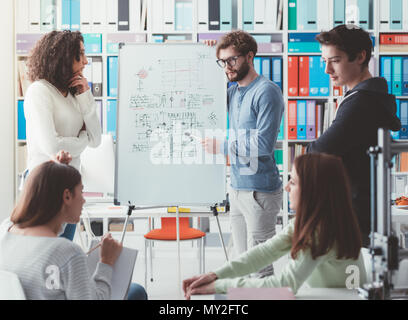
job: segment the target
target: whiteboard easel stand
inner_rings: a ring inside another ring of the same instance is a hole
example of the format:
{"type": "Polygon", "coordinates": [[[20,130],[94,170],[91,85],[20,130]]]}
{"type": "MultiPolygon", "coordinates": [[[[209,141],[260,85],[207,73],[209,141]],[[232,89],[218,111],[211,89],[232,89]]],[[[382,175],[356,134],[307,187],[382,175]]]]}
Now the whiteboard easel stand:
{"type": "Polygon", "coordinates": [[[221,231],[221,227],[219,221],[218,215],[217,204],[211,207],[210,207],[212,211],[214,216],[215,216],[218,227],[218,231],[220,239],[224,252],[226,259],[227,263],[229,261],[227,252],[224,241],[221,231]]]}

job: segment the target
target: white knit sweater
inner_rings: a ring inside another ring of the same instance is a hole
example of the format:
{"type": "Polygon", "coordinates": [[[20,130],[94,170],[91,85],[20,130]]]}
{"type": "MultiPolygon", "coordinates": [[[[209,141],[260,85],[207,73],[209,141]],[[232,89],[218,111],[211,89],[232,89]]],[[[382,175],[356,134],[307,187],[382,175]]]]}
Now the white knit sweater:
{"type": "Polygon", "coordinates": [[[28,162],[27,166],[30,171],[36,166],[47,161],[59,151],[62,150],[68,151],[72,157],[72,161],[70,164],[79,170],[80,168],[80,154],[87,146],[96,147],[100,144],[101,138],[101,128],[100,121],[96,112],[96,105],[90,89],[76,97],[70,93],[65,98],[58,89],[45,80],[40,80],[32,83],[26,93],[24,109],[27,127],[27,144],[28,162]],[[84,124],[85,122],[86,131],[81,130],[84,124]]]}

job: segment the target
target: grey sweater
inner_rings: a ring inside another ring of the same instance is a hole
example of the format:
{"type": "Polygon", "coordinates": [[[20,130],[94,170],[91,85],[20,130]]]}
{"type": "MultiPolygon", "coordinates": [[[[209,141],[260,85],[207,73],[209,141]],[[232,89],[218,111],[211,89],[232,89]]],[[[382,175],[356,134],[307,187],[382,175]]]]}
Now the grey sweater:
{"type": "Polygon", "coordinates": [[[30,236],[11,234],[8,230],[12,224],[8,219],[0,225],[0,269],[16,273],[22,285],[26,298],[31,299],[61,300],[68,299],[80,300],[91,299],[110,299],[111,290],[112,266],[99,262],[95,272],[92,277],[89,273],[87,263],[87,257],[79,246],[64,238],[30,236]]]}

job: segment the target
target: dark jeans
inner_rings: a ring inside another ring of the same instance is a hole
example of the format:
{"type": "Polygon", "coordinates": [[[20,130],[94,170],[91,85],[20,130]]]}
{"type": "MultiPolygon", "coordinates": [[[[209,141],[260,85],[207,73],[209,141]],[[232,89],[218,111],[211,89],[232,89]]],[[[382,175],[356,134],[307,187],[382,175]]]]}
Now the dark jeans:
{"type": "Polygon", "coordinates": [[[148,297],[144,287],[136,283],[131,283],[128,294],[127,300],[148,300],[148,297]]]}

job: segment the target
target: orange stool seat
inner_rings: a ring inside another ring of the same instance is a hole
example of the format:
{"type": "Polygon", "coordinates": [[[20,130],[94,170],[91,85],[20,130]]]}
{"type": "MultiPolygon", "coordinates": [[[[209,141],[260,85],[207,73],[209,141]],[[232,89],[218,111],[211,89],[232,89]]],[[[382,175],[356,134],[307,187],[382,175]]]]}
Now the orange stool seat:
{"type": "MultiPolygon", "coordinates": [[[[143,236],[147,239],[158,240],[177,240],[177,233],[176,218],[161,218],[162,225],[161,229],[154,229],[143,236]]],[[[189,218],[179,218],[179,226],[180,240],[188,240],[200,238],[204,237],[207,234],[197,229],[189,227],[189,218]]]]}

